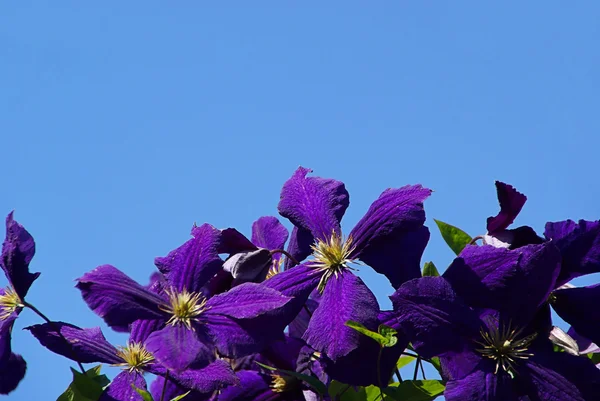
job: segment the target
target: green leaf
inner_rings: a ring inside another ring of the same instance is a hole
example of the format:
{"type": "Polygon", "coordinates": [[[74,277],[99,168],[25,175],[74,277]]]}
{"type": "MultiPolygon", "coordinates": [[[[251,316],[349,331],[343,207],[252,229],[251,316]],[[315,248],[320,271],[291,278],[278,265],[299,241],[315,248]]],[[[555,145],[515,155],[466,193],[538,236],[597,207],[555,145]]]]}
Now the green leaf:
{"type": "Polygon", "coordinates": [[[334,380],[330,384],[328,391],[329,398],[333,400],[344,401],[363,401],[367,400],[366,390],[362,387],[357,387],[356,389],[352,386],[338,382],[334,380]]]}
{"type": "Polygon", "coordinates": [[[395,400],[402,401],[428,401],[433,400],[443,393],[445,387],[442,381],[438,380],[411,380],[399,383],[397,387],[388,387],[383,389],[383,393],[395,400]]]}
{"type": "Polygon", "coordinates": [[[429,361],[436,369],[440,374],[442,370],[441,368],[441,364],[440,361],[438,357],[432,357],[429,361]]]}
{"type": "Polygon", "coordinates": [[[386,340],[385,347],[392,347],[396,344],[398,339],[396,338],[397,331],[391,327],[387,326],[381,323],[378,327],[378,333],[383,336],[386,340]]]}
{"type": "Polygon", "coordinates": [[[389,340],[383,335],[379,333],[374,332],[370,330],[360,323],[350,320],[348,320],[345,325],[374,340],[382,346],[385,346],[389,340]]]}
{"type": "Polygon", "coordinates": [[[429,261],[430,262],[426,262],[424,266],[422,275],[425,277],[428,276],[436,277],[440,275],[439,272],[433,262],[429,261]]]}
{"type": "Polygon", "coordinates": [[[106,376],[100,374],[101,368],[102,365],[98,365],[87,370],[85,375],[71,368],[73,376],[72,382],[63,394],[58,397],[57,401],[97,401],[104,389],[110,382],[106,376]]]}
{"type": "Polygon", "coordinates": [[[600,353],[588,353],[587,355],[589,359],[591,359],[594,364],[600,364],[600,353]]]}
{"type": "Polygon", "coordinates": [[[468,234],[456,227],[441,221],[434,219],[440,231],[443,238],[457,256],[464,248],[468,244],[473,240],[468,234]]]}
{"type": "Polygon", "coordinates": [[[399,370],[405,366],[406,366],[415,360],[416,360],[416,358],[411,356],[405,355],[404,355],[400,357],[397,362],[396,367],[399,370]]]}
{"type": "Polygon", "coordinates": [[[178,401],[182,399],[188,395],[192,391],[189,391],[172,399],[169,401],[178,401]]]}
{"type": "Polygon", "coordinates": [[[266,369],[273,371],[280,372],[285,374],[299,379],[305,382],[316,390],[319,394],[323,395],[327,393],[327,387],[320,381],[315,377],[303,374],[293,371],[286,370],[268,366],[256,361],[255,361],[258,365],[266,369]]]}
{"type": "Polygon", "coordinates": [[[143,389],[139,388],[137,388],[132,382],[131,386],[143,399],[145,401],[154,401],[152,395],[147,391],[143,389]]]}

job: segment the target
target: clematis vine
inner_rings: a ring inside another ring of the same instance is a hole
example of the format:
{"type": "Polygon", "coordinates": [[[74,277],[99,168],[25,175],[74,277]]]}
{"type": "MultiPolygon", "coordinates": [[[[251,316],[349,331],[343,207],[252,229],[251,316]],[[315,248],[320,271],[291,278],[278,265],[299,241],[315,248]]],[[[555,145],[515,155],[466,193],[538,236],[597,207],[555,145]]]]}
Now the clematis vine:
{"type": "MultiPolygon", "coordinates": [[[[217,356],[239,357],[259,351],[264,341],[269,341],[268,321],[264,319],[258,324],[253,320],[268,312],[282,307],[291,299],[274,290],[251,282],[242,284],[225,293],[206,298],[201,292],[203,286],[223,266],[218,254],[222,239],[221,231],[207,224],[192,229],[193,238],[164,257],[157,258],[155,262],[165,279],[160,286],[164,289],[158,294],[140,285],[111,265],[101,266],[79,278],[77,285],[86,303],[114,329],[124,331],[137,319],[157,320],[159,329],[148,336],[145,343],[146,349],[166,368],[180,372],[191,366],[203,367],[214,361],[217,356]]],[[[272,336],[282,335],[273,332],[272,336]]]]}

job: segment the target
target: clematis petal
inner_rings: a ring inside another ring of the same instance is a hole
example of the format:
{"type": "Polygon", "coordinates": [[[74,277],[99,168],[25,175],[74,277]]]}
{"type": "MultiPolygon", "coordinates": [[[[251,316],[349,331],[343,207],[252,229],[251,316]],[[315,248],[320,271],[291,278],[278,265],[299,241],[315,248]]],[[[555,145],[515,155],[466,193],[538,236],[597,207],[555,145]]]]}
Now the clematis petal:
{"type": "Polygon", "coordinates": [[[91,309],[102,318],[113,330],[125,332],[129,330],[129,324],[139,319],[161,319],[165,314],[159,308],[165,303],[161,297],[139,284],[111,265],[102,265],[80,277],[76,286],[81,292],[84,300],[91,309]]]}
{"type": "Polygon", "coordinates": [[[257,246],[252,243],[249,239],[237,230],[233,228],[228,228],[221,231],[221,239],[219,244],[217,248],[219,254],[233,254],[243,252],[253,251],[257,249],[257,246]]]}
{"type": "Polygon", "coordinates": [[[245,319],[257,317],[265,313],[282,307],[290,301],[291,297],[284,296],[280,292],[268,287],[254,283],[245,283],[235,287],[225,293],[217,295],[209,299],[206,306],[207,308],[206,315],[218,314],[240,319],[245,319]]]}
{"type": "Polygon", "coordinates": [[[469,342],[478,335],[480,329],[483,325],[474,312],[463,303],[453,290],[449,283],[442,277],[424,277],[406,282],[390,297],[392,301],[397,324],[404,332],[418,353],[427,358],[442,355],[448,352],[462,350],[465,342],[469,342]]]}
{"type": "Polygon", "coordinates": [[[562,265],[560,274],[557,282],[557,286],[561,286],[572,279],[583,275],[600,272],[600,221],[589,221],[581,220],[577,223],[571,220],[556,222],[547,222],[544,235],[548,240],[552,240],[559,249],[562,257],[562,265]]]}
{"type": "Polygon", "coordinates": [[[361,279],[348,271],[343,271],[335,277],[331,277],[327,283],[320,303],[313,315],[308,328],[303,337],[306,343],[318,351],[326,353],[328,357],[334,361],[347,354],[358,346],[360,335],[357,331],[345,325],[348,320],[359,322],[372,330],[377,329],[377,316],[379,312],[379,306],[375,297],[361,279]]]}
{"type": "Polygon", "coordinates": [[[600,309],[594,306],[600,304],[600,283],[593,286],[558,289],[553,292],[552,301],[552,307],[563,320],[570,324],[577,333],[597,344],[600,344],[600,309]]]}
{"type": "Polygon", "coordinates": [[[421,258],[429,239],[430,235],[428,228],[422,225],[420,228],[414,231],[406,232],[400,232],[373,242],[366,248],[360,252],[360,259],[379,273],[384,274],[395,289],[399,288],[401,284],[411,279],[421,277],[421,267],[420,269],[421,258]]]}
{"type": "Polygon", "coordinates": [[[146,348],[154,357],[159,362],[167,368],[177,372],[181,372],[193,364],[202,367],[214,360],[214,347],[204,329],[196,326],[193,330],[188,328],[181,324],[175,325],[167,325],[163,329],[154,332],[148,336],[145,344],[146,348]]]}
{"type": "Polygon", "coordinates": [[[285,336],[284,340],[271,343],[268,347],[263,350],[260,355],[266,359],[266,364],[270,366],[274,366],[281,369],[296,371],[296,364],[300,350],[306,345],[301,339],[285,336]]]}
{"type": "Polygon", "coordinates": [[[475,370],[473,373],[459,380],[450,380],[446,385],[444,396],[447,401],[518,401],[519,397],[513,390],[513,384],[509,376],[501,372],[497,375],[491,372],[486,372],[482,370],[475,370]]]}
{"type": "Polygon", "coordinates": [[[396,234],[419,230],[425,222],[425,214],[423,206],[424,200],[429,197],[432,191],[419,185],[410,185],[399,188],[385,190],[371,206],[367,212],[350,233],[355,250],[351,256],[360,258],[363,251],[368,249],[371,244],[387,241],[394,238],[396,234]]]}
{"type": "Polygon", "coordinates": [[[509,226],[512,224],[524,205],[527,199],[526,196],[519,192],[513,186],[497,181],[495,183],[497,191],[497,194],[500,205],[500,212],[495,216],[487,218],[487,229],[488,233],[494,233],[505,230],[509,226]]]}
{"type": "Polygon", "coordinates": [[[222,236],[221,231],[208,224],[204,224],[199,227],[193,227],[192,234],[193,238],[187,241],[182,245],[169,253],[166,257],[156,257],[155,264],[166,277],[168,284],[172,286],[176,291],[200,292],[201,288],[221,269],[223,262],[218,255],[222,240],[222,236]]]}
{"type": "Polygon", "coordinates": [[[130,325],[130,334],[129,341],[137,343],[144,343],[150,334],[161,329],[165,323],[165,319],[157,319],[149,320],[145,319],[137,320],[130,325]]]}
{"type": "Polygon", "coordinates": [[[312,315],[317,308],[319,304],[316,300],[310,298],[306,301],[305,306],[300,311],[294,320],[290,323],[289,328],[289,336],[297,338],[302,338],[308,327],[312,315]]]}
{"type": "Polygon", "coordinates": [[[263,216],[253,223],[252,228],[252,243],[258,247],[272,250],[279,249],[283,249],[288,238],[288,231],[279,221],[275,216],[263,216]]]}
{"type": "Polygon", "coordinates": [[[40,343],[51,351],[72,360],[84,363],[91,363],[98,362],[110,364],[115,364],[123,362],[117,355],[117,349],[106,340],[99,327],[86,329],[82,329],[76,326],[62,322],[54,322],[51,324],[45,323],[26,327],[40,343]]]}
{"type": "Polygon", "coordinates": [[[135,371],[131,372],[127,371],[121,371],[113,380],[100,397],[98,401],[121,401],[125,400],[130,401],[144,401],[141,395],[135,391],[134,386],[140,389],[147,390],[147,384],[142,374],[135,371]]]}
{"type": "Polygon", "coordinates": [[[570,337],[576,341],[578,345],[580,354],[596,353],[600,353],[600,347],[587,338],[584,337],[578,333],[571,326],[567,332],[570,337]]]}
{"type": "Polygon", "coordinates": [[[552,352],[551,348],[544,352],[533,352],[533,356],[523,362],[522,366],[519,370],[519,381],[527,388],[527,392],[531,399],[546,401],[570,401],[597,400],[600,386],[600,370],[587,358],[570,355],[566,353],[552,352]]]}
{"type": "MultiPolygon", "coordinates": [[[[314,243],[314,238],[310,231],[297,227],[293,227],[287,250],[288,253],[292,255],[295,260],[300,263],[310,256],[313,251],[311,247],[314,243]]],[[[288,270],[296,264],[289,258],[285,258],[285,269],[288,270]]]]}
{"type": "Polygon", "coordinates": [[[202,368],[197,368],[194,366],[181,372],[175,372],[170,375],[175,382],[184,388],[192,389],[193,392],[206,393],[210,394],[215,391],[233,385],[237,385],[239,381],[229,364],[222,360],[217,360],[202,368]]]}
{"type": "Polygon", "coordinates": [[[31,285],[38,277],[41,273],[29,273],[29,265],[35,253],[35,243],[33,238],[25,228],[13,219],[13,211],[6,217],[6,237],[2,246],[2,250],[0,264],[8,279],[11,285],[20,299],[24,299],[31,285]]]}
{"type": "Polygon", "coordinates": [[[231,386],[225,389],[219,396],[219,401],[265,401],[278,400],[281,398],[279,394],[273,392],[270,386],[270,378],[255,371],[249,370],[243,370],[237,373],[240,381],[240,386],[231,386]]]}
{"type": "Polygon", "coordinates": [[[12,329],[15,321],[18,316],[18,313],[14,312],[3,320],[0,320],[0,365],[8,360],[11,356],[12,352],[11,343],[11,339],[12,329]]]}
{"type": "Polygon", "coordinates": [[[510,250],[488,246],[467,246],[455,260],[443,275],[451,284],[454,290],[469,306],[497,310],[513,318],[513,324],[523,325],[527,324],[540,306],[547,301],[549,294],[555,287],[555,282],[560,270],[560,255],[557,249],[551,242],[539,245],[528,245],[515,250],[510,250]]]}
{"type": "Polygon", "coordinates": [[[235,254],[225,261],[223,265],[223,270],[230,273],[234,279],[232,283],[232,287],[247,282],[260,282],[264,281],[273,263],[273,258],[269,250],[264,248],[261,248],[254,251],[244,252],[235,254]]]}
{"type": "Polygon", "coordinates": [[[185,397],[185,401],[208,401],[212,395],[211,393],[201,393],[196,391],[192,391],[173,382],[173,379],[167,380],[166,385],[164,377],[160,376],[157,376],[150,386],[150,392],[154,400],[156,401],[160,400],[164,392],[164,400],[171,400],[178,396],[188,393],[185,397]]]}
{"type": "Polygon", "coordinates": [[[25,360],[18,354],[11,353],[8,359],[0,364],[0,394],[5,395],[10,393],[17,388],[18,385],[25,375],[27,367],[25,360]]]}
{"type": "Polygon", "coordinates": [[[317,177],[305,177],[311,170],[300,166],[293,175],[283,186],[278,207],[279,213],[290,220],[294,225],[310,232],[313,237],[321,239],[329,238],[334,231],[340,234],[340,222],[349,204],[349,195],[343,183],[339,181],[317,177]]]}

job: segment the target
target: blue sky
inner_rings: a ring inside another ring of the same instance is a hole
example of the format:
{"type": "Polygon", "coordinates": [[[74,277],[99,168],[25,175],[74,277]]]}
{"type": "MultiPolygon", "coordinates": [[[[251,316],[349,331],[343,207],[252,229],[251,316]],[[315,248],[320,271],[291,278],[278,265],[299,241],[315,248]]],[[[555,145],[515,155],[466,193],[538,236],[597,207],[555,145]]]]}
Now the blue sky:
{"type": "MultiPolygon", "coordinates": [[[[84,306],[73,280],[100,264],[113,264],[144,283],[153,270],[153,258],[165,254],[187,239],[192,223],[209,222],[220,228],[234,226],[247,234],[257,216],[275,214],[281,186],[299,164],[314,169],[315,174],[344,180],[351,195],[351,204],[343,223],[347,233],[384,188],[420,182],[436,191],[425,204],[432,237],[424,259],[445,267],[453,257],[433,226],[433,217],[458,225],[474,236],[485,232],[485,218],[497,212],[494,179],[511,183],[530,198],[517,222],[543,230],[544,222],[572,218],[598,219],[600,214],[598,180],[600,56],[597,45],[600,5],[594,1],[564,2],[469,2],[459,7],[456,3],[408,2],[332,2],[312,5],[287,2],[241,2],[227,6],[192,2],[131,1],[119,3],[4,1],[0,7],[0,142],[4,189],[0,198],[0,213],[16,210],[15,217],[33,233],[38,247],[31,269],[42,272],[28,299],[55,320],[65,320],[84,327],[104,325],[84,306]]],[[[14,331],[14,349],[29,361],[27,377],[8,399],[53,399],[69,385],[69,362],[44,350],[23,328],[40,320],[27,311],[20,316],[14,331]]],[[[360,273],[386,307],[392,287],[365,267],[360,273]]],[[[108,338],[122,344],[126,337],[105,331],[108,338]]]]}

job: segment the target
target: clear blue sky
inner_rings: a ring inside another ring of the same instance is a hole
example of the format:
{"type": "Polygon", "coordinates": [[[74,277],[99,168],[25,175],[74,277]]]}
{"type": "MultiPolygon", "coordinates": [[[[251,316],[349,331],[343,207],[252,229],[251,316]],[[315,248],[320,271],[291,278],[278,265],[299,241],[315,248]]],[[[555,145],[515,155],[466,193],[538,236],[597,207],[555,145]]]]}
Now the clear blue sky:
{"type": "MultiPolygon", "coordinates": [[[[473,235],[484,233],[486,217],[497,212],[494,179],[513,184],[530,198],[517,223],[530,224],[540,231],[547,220],[600,218],[600,185],[597,177],[600,142],[600,51],[598,47],[600,4],[594,1],[472,2],[465,3],[400,1],[368,4],[354,1],[302,4],[287,2],[239,2],[229,7],[187,2],[130,1],[126,2],[20,1],[0,4],[0,140],[3,177],[0,214],[16,209],[15,217],[33,233],[38,247],[31,269],[42,272],[28,299],[55,320],[62,319],[84,327],[104,325],[82,302],[73,280],[100,264],[111,263],[144,283],[153,270],[153,257],[164,255],[187,239],[192,223],[209,222],[220,228],[234,226],[247,233],[256,217],[275,213],[281,186],[299,164],[314,169],[316,174],[345,181],[352,201],[343,223],[347,233],[383,189],[418,182],[436,190],[425,205],[432,236],[425,258],[445,267],[453,257],[433,226],[432,217],[454,223],[473,235]]],[[[27,376],[9,400],[54,399],[69,383],[69,362],[44,350],[22,327],[40,321],[26,310],[16,323],[13,345],[29,362],[27,376]]],[[[360,274],[374,289],[384,307],[392,287],[364,267],[360,274]]],[[[105,331],[108,338],[122,344],[126,337],[105,331]]]]}

